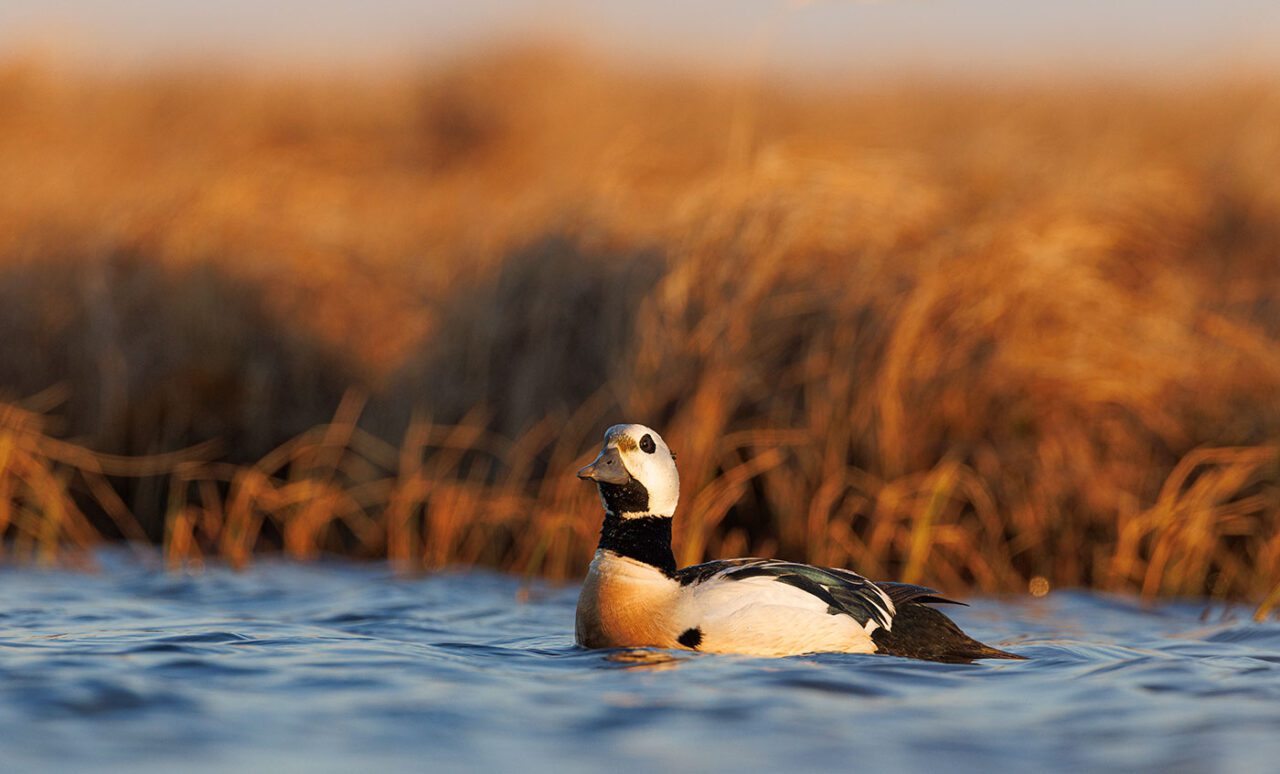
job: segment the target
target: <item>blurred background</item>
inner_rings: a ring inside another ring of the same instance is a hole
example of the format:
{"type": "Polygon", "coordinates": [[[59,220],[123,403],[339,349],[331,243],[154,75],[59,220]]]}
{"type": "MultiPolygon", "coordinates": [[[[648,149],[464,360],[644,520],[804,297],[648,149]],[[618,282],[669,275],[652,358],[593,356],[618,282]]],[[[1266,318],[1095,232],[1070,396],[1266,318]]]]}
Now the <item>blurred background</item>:
{"type": "Polygon", "coordinates": [[[173,566],[248,562],[255,554],[389,558],[407,568],[472,563],[561,578],[579,575],[593,550],[601,516],[593,490],[572,477],[611,423],[635,420],[656,427],[679,454],[684,490],[675,538],[682,563],[735,554],[779,555],[958,590],[1021,591],[1067,586],[1261,600],[1280,583],[1280,5],[1261,0],[1023,3],[1015,0],[870,2],[360,3],[6,2],[0,8],[0,526],[8,558],[77,562],[104,539],[160,544],[173,566]]]}

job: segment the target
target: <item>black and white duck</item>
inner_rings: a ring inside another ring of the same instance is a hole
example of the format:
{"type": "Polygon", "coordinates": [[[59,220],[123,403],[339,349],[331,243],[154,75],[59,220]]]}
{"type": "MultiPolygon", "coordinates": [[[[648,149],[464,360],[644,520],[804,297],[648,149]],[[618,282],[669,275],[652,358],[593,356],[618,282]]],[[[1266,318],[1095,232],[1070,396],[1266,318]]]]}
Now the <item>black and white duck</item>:
{"type": "Polygon", "coordinates": [[[576,641],[586,648],[651,647],[766,656],[780,656],[821,652],[876,653],[947,662],[966,662],[986,658],[1023,658],[975,641],[932,604],[952,603],[931,589],[905,583],[873,582],[849,570],[760,558],[718,560],[678,569],[672,550],[672,521],[680,494],[675,457],[659,434],[644,425],[626,424],[608,428],[599,457],[577,472],[580,478],[596,482],[606,512],[600,540],[579,598],[576,616],[576,641]]]}

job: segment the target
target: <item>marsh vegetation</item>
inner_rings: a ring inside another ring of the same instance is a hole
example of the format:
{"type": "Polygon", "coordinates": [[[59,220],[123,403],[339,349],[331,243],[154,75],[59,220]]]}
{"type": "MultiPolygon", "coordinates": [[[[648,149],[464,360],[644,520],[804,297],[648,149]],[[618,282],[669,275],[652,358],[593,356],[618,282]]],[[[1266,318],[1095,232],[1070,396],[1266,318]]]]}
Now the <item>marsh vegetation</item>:
{"type": "Polygon", "coordinates": [[[560,50],[498,52],[415,74],[272,77],[241,73],[87,74],[22,60],[0,64],[0,382],[0,528],[7,556],[73,562],[103,540],[159,541],[172,565],[199,566],[213,556],[240,565],[267,551],[308,559],[330,551],[421,567],[475,563],[558,578],[579,574],[596,543],[595,493],[572,476],[609,424],[627,419],[657,426],[679,454],[685,494],[674,529],[679,561],[756,553],[853,568],[872,576],[989,592],[1066,586],[1265,601],[1280,589],[1280,90],[1245,79],[1159,85],[884,83],[825,90],[757,79],[627,71],[560,50]]]}

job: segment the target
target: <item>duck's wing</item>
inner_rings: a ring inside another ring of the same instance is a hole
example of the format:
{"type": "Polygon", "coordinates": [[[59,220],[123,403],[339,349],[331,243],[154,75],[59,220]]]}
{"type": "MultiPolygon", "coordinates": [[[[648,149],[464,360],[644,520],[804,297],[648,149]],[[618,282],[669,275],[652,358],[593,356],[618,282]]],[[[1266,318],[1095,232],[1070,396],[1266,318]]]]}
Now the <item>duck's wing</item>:
{"type": "Polygon", "coordinates": [[[926,587],[911,584],[896,582],[874,582],[878,587],[887,594],[896,607],[912,602],[935,604],[951,604],[967,606],[966,603],[944,597],[936,590],[926,587]]]}
{"type": "Polygon", "coordinates": [[[715,560],[677,570],[676,578],[682,586],[696,585],[712,579],[730,570],[767,562],[772,560],[756,558],[741,558],[725,560],[715,560]]]}
{"type": "Polygon", "coordinates": [[[826,604],[828,613],[835,615],[848,615],[865,628],[870,621],[882,628],[889,628],[895,611],[895,605],[891,595],[879,586],[854,572],[835,568],[827,568],[778,560],[750,558],[714,561],[689,567],[677,572],[676,577],[683,587],[707,584],[731,583],[755,578],[778,582],[804,591],[826,604]]]}

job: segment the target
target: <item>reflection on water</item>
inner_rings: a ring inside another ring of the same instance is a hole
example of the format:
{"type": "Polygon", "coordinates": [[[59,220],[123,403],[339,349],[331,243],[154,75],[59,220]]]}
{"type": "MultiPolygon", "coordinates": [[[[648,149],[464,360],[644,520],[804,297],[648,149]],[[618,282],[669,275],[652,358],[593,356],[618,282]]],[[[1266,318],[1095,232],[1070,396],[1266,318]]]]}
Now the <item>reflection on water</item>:
{"type": "Polygon", "coordinates": [[[1202,619],[1202,606],[1176,603],[1149,610],[1123,597],[1058,592],[1042,599],[986,600],[952,613],[972,635],[1030,657],[1030,661],[945,665],[874,656],[828,654],[773,660],[646,651],[586,652],[572,647],[574,589],[536,586],[526,596],[515,579],[481,572],[401,579],[379,566],[265,564],[243,574],[215,570],[197,577],[163,574],[110,554],[97,575],[9,568],[0,572],[0,745],[6,770],[154,771],[231,769],[321,771],[376,767],[393,770],[481,768],[561,771],[776,767],[974,770],[1256,770],[1269,768],[1280,753],[1280,623],[1253,624],[1246,613],[1202,619]]]}

